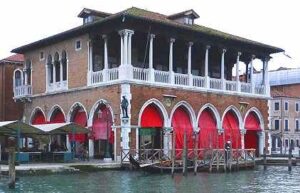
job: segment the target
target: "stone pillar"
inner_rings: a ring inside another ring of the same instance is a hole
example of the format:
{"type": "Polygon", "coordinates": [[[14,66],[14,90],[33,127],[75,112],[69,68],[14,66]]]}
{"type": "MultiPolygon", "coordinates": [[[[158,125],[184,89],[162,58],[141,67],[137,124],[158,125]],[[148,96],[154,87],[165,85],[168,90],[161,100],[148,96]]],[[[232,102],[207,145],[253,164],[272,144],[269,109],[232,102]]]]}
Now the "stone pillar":
{"type": "Polygon", "coordinates": [[[239,73],[239,64],[240,60],[241,52],[238,52],[236,66],[236,82],[237,92],[240,92],[241,89],[240,88],[239,73]]]}
{"type": "Polygon", "coordinates": [[[222,50],[221,65],[221,78],[222,86],[222,90],[226,90],[225,74],[225,69],[224,65],[225,61],[225,57],[226,49],[224,49],[222,50]]]}
{"type": "Polygon", "coordinates": [[[104,64],[103,75],[103,79],[104,81],[108,81],[108,67],[109,69],[108,64],[108,56],[107,41],[107,35],[103,35],[102,37],[104,41],[104,64]]]}
{"type": "Polygon", "coordinates": [[[119,31],[119,33],[121,37],[121,64],[119,68],[119,78],[122,80],[131,80],[133,77],[133,68],[131,64],[131,42],[132,36],[134,33],[134,31],[126,29],[119,31]]]}
{"type": "MultiPolygon", "coordinates": [[[[129,143],[130,141],[131,140],[129,135],[131,131],[131,101],[132,97],[131,93],[130,84],[122,84],[121,85],[120,104],[124,95],[127,100],[128,100],[128,106],[127,110],[128,114],[128,118],[124,118],[122,113],[120,115],[121,125],[121,138],[122,140],[121,145],[126,155],[128,153],[128,149],[130,149],[129,143]]],[[[122,111],[121,105],[120,108],[121,113],[122,111]]],[[[128,161],[128,159],[124,159],[127,161],[128,161]]]]}
{"type": "Polygon", "coordinates": [[[188,45],[188,72],[189,82],[189,86],[193,86],[193,82],[192,69],[192,50],[193,42],[189,42],[188,45]]]}
{"type": "Polygon", "coordinates": [[[69,134],[67,134],[66,137],[66,143],[67,151],[70,152],[71,152],[71,146],[69,138],[69,134]]]}
{"type": "Polygon", "coordinates": [[[241,136],[241,148],[244,149],[245,149],[245,137],[247,130],[246,129],[242,129],[240,130],[241,136]]]}
{"type": "MultiPolygon", "coordinates": [[[[56,81],[56,66],[54,61],[52,67],[53,65],[53,85],[55,85],[56,81]]],[[[54,87],[55,89],[55,86],[54,87]]]]}
{"type": "Polygon", "coordinates": [[[61,86],[60,84],[61,87],[63,85],[62,81],[63,83],[63,66],[61,60],[60,61],[60,82],[61,86]]]}
{"type": "Polygon", "coordinates": [[[174,84],[174,78],[173,63],[173,45],[175,41],[175,39],[173,38],[170,39],[170,43],[169,58],[169,74],[170,78],[169,81],[170,79],[170,84],[174,84]]]}
{"type": "Polygon", "coordinates": [[[155,37],[155,35],[154,34],[150,34],[149,50],[149,81],[151,82],[155,82],[154,72],[153,63],[153,40],[155,37]]]}
{"type": "Polygon", "coordinates": [[[268,64],[269,58],[265,58],[264,62],[263,60],[264,64],[264,80],[265,92],[266,96],[270,96],[270,86],[269,79],[268,64]]]}
{"type": "Polygon", "coordinates": [[[250,65],[250,74],[251,80],[250,78],[251,82],[251,90],[254,95],[255,93],[255,83],[253,77],[253,59],[255,58],[254,54],[251,58],[250,65]]]}
{"type": "Polygon", "coordinates": [[[208,45],[206,46],[205,59],[205,87],[208,88],[210,87],[209,80],[208,68],[209,58],[209,52],[210,46],[208,45]]]}

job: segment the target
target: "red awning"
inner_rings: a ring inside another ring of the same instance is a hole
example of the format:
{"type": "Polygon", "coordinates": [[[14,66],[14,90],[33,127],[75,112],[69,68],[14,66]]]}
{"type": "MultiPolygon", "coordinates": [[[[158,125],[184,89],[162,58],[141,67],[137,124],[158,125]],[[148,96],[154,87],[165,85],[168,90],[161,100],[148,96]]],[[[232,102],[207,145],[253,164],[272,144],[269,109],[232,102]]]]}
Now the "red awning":
{"type": "Polygon", "coordinates": [[[231,111],[230,111],[228,112],[227,112],[224,118],[223,122],[223,126],[225,137],[224,136],[225,142],[230,140],[232,144],[232,148],[240,148],[241,146],[241,139],[239,127],[239,123],[237,118],[235,114],[231,111]]]}
{"type": "Polygon", "coordinates": [[[45,124],[46,122],[46,120],[42,112],[41,111],[37,111],[35,114],[33,119],[32,120],[32,125],[45,124]]]}
{"type": "Polygon", "coordinates": [[[144,110],[141,117],[141,127],[149,127],[149,128],[153,127],[162,128],[164,123],[160,113],[158,109],[153,105],[148,105],[144,110]]]}
{"type": "Polygon", "coordinates": [[[92,127],[93,135],[94,140],[99,140],[99,139],[103,140],[107,140],[107,131],[108,133],[108,138],[111,144],[112,142],[113,144],[113,136],[114,134],[112,130],[112,117],[110,112],[108,108],[107,107],[104,107],[100,108],[101,113],[95,113],[92,127]]]}
{"type": "Polygon", "coordinates": [[[194,148],[192,134],[193,136],[193,128],[190,119],[189,115],[186,110],[181,107],[180,107],[178,108],[177,108],[173,115],[172,122],[172,126],[175,133],[175,148],[178,149],[182,149],[184,146],[184,132],[188,133],[187,134],[187,143],[188,148],[194,148]]]}
{"type": "MultiPolygon", "coordinates": [[[[83,127],[86,127],[87,125],[87,120],[86,113],[83,111],[78,110],[75,114],[74,117],[73,122],[78,124],[79,125],[83,127]]],[[[75,141],[82,142],[86,141],[86,134],[75,134],[74,139],[75,137],[75,141]]],[[[71,136],[73,135],[69,135],[69,139],[71,140],[71,136]]]]}
{"type": "Polygon", "coordinates": [[[210,110],[206,109],[201,114],[199,118],[198,125],[200,129],[199,138],[198,148],[213,148],[222,147],[218,145],[218,137],[217,124],[215,119],[213,115],[210,110]]]}
{"type": "Polygon", "coordinates": [[[246,118],[245,125],[245,129],[250,130],[259,131],[261,130],[260,125],[260,123],[256,115],[254,114],[256,113],[251,112],[251,114],[250,112],[246,118]]]}

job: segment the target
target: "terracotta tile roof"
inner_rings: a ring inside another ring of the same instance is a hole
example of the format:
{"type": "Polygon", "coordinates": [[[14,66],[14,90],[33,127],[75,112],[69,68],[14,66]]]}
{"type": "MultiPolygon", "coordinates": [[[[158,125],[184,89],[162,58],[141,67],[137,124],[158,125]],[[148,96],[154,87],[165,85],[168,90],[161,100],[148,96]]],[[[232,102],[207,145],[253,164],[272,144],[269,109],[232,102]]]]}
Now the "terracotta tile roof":
{"type": "Polygon", "coordinates": [[[12,55],[8,57],[1,60],[0,59],[0,63],[2,63],[6,62],[6,63],[10,62],[15,63],[13,62],[21,63],[19,62],[24,62],[24,55],[22,54],[15,54],[13,55],[12,55]]]}
{"type": "Polygon", "coordinates": [[[190,25],[183,24],[168,18],[169,16],[135,7],[130,8],[122,11],[108,16],[102,19],[86,25],[80,26],[52,36],[46,38],[32,43],[27,45],[22,46],[11,51],[17,53],[23,53],[28,50],[30,50],[37,47],[41,47],[56,42],[81,34],[88,32],[88,30],[92,28],[121,17],[130,17],[139,20],[143,20],[145,21],[158,23],[163,25],[167,25],[171,27],[198,32],[205,35],[220,38],[225,41],[236,41],[242,43],[259,47],[268,50],[268,52],[273,53],[285,51],[283,49],[268,45],[230,34],[222,32],[218,30],[199,25],[194,24],[190,25]]]}

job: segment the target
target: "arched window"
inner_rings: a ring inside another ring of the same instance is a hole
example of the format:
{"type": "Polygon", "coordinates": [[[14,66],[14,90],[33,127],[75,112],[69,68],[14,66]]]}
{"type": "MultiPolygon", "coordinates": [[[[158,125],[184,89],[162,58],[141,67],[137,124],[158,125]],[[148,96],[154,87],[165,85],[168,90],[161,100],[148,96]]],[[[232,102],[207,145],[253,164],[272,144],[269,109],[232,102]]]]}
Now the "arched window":
{"type": "Polygon", "coordinates": [[[48,79],[50,83],[53,83],[53,69],[52,56],[50,55],[48,55],[47,62],[47,67],[48,75],[48,79]]]}
{"type": "Polygon", "coordinates": [[[67,60],[66,51],[64,50],[63,49],[61,57],[62,68],[63,78],[62,76],[63,81],[67,80],[67,60]]]}
{"type": "Polygon", "coordinates": [[[25,77],[24,82],[25,80],[25,85],[31,85],[31,69],[32,67],[31,60],[27,59],[25,63],[25,70],[24,68],[25,77]]]}
{"type": "Polygon", "coordinates": [[[55,70],[55,74],[56,80],[54,81],[59,82],[60,82],[60,67],[59,54],[56,52],[54,56],[54,62],[55,70]]]}
{"type": "Polygon", "coordinates": [[[17,87],[22,85],[22,81],[21,72],[22,71],[19,70],[15,71],[15,76],[14,74],[15,78],[14,76],[15,80],[15,85],[13,86],[17,87]]]}

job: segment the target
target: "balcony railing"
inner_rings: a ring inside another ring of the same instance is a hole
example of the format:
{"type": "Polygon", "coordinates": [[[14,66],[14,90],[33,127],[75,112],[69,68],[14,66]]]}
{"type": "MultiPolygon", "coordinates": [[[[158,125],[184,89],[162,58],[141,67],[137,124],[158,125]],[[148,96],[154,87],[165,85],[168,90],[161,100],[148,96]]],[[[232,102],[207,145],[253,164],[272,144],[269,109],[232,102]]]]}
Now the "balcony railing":
{"type": "Polygon", "coordinates": [[[32,86],[30,85],[21,85],[23,86],[19,86],[15,87],[14,92],[14,98],[20,98],[27,97],[32,95],[32,86]]]}
{"type": "MultiPolygon", "coordinates": [[[[215,91],[220,90],[228,92],[238,92],[253,95],[266,95],[266,89],[264,85],[255,85],[252,89],[251,83],[239,82],[238,84],[236,81],[226,80],[223,83],[221,79],[191,75],[176,73],[171,73],[168,71],[153,70],[140,68],[136,67],[131,67],[132,70],[126,71],[126,76],[124,76],[130,80],[134,80],[139,81],[159,84],[164,85],[179,85],[185,87],[206,89],[215,91]]],[[[114,68],[96,72],[90,72],[91,85],[99,84],[112,81],[123,79],[124,77],[120,77],[123,72],[120,71],[120,68],[114,68]]]]}

